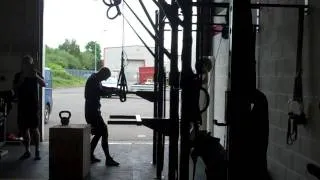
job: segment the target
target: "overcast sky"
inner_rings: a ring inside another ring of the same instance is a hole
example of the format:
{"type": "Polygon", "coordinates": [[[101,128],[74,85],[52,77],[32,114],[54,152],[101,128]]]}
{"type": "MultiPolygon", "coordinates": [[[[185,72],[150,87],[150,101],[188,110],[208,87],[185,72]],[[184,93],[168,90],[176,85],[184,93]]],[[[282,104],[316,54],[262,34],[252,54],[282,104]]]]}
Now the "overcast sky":
{"type": "MultiPolygon", "coordinates": [[[[104,47],[113,47],[122,45],[122,17],[120,16],[113,20],[109,20],[106,16],[107,7],[103,4],[102,0],[45,0],[44,19],[44,43],[51,47],[57,47],[59,44],[63,43],[66,38],[76,40],[82,49],[86,43],[92,40],[96,40],[104,47]]],[[[124,13],[134,27],[148,44],[150,46],[154,46],[154,42],[135,18],[129,10],[125,8],[124,13]]],[[[125,45],[143,45],[131,29],[128,24],[125,24],[125,45]]],[[[152,30],[150,25],[140,5],[138,0],[127,0],[127,2],[135,11],[147,26],[152,30]]],[[[156,7],[151,0],[144,0],[145,5],[146,5],[151,17],[154,18],[154,14],[156,7]]],[[[166,43],[168,46],[170,42],[167,39],[166,43]]]]}

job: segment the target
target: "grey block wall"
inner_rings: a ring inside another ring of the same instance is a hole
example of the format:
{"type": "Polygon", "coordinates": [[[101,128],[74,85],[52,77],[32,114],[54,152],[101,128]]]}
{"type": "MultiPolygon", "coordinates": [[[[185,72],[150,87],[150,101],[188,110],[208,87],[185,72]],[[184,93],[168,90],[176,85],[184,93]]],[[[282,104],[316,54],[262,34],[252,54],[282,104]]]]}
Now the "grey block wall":
{"type": "MultiPolygon", "coordinates": [[[[311,13],[305,17],[304,50],[303,67],[304,71],[303,78],[304,105],[308,118],[308,125],[299,127],[298,132],[298,139],[294,145],[286,145],[286,137],[288,118],[288,101],[293,97],[293,89],[296,64],[297,31],[298,15],[297,10],[292,9],[272,8],[264,8],[261,12],[261,30],[258,34],[259,42],[259,73],[258,78],[259,84],[259,88],[267,95],[269,103],[270,125],[270,133],[268,154],[269,168],[275,180],[313,179],[306,171],[306,164],[310,162],[320,164],[320,135],[319,98],[320,93],[319,89],[320,79],[318,67],[320,67],[318,47],[320,43],[319,34],[320,26],[316,19],[320,17],[320,3],[317,1],[311,1],[311,13]]],[[[295,1],[274,1],[271,3],[300,3],[295,1]]]]}
{"type": "MultiPolygon", "coordinates": [[[[297,35],[298,11],[293,9],[271,8],[263,8],[261,11],[260,30],[257,36],[257,74],[258,88],[264,92],[267,96],[269,104],[270,135],[269,139],[268,158],[268,166],[274,180],[311,180],[315,179],[306,172],[306,163],[314,163],[320,165],[320,77],[320,1],[314,0],[309,1],[311,8],[310,15],[305,16],[305,24],[303,60],[303,90],[305,111],[308,117],[308,125],[299,127],[298,132],[298,140],[291,146],[286,144],[286,137],[288,121],[288,100],[292,99],[296,64],[297,35]]],[[[228,53],[227,40],[222,40],[222,45],[216,60],[214,84],[214,95],[211,102],[211,111],[209,115],[220,121],[224,121],[224,93],[226,89],[228,53]]],[[[224,128],[211,126],[214,130],[214,136],[222,138],[221,142],[223,145],[225,133],[224,128]]],[[[260,3],[304,3],[304,2],[285,0],[265,0],[260,3]]],[[[214,39],[214,49],[217,51],[220,39],[217,35],[214,39]]]]}

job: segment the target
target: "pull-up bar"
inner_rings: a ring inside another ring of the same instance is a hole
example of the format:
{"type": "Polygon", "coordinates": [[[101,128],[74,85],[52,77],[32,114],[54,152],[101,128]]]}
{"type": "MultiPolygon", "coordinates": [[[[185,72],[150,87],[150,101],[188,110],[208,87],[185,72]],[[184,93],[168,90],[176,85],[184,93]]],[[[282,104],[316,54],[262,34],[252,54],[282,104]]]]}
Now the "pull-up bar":
{"type": "MultiPolygon", "coordinates": [[[[260,3],[253,3],[252,5],[251,3],[251,8],[254,9],[259,9],[265,7],[282,8],[309,8],[309,6],[308,5],[298,4],[278,4],[260,3]]],[[[202,7],[204,6],[214,8],[229,8],[230,3],[226,3],[210,2],[212,3],[204,2],[192,2],[192,6],[202,7]]]]}

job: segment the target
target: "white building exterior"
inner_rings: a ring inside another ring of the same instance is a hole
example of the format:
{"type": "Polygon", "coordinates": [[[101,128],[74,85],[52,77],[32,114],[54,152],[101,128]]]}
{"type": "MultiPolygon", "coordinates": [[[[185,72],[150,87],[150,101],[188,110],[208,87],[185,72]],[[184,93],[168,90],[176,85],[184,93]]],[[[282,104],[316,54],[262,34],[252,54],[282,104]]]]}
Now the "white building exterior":
{"type": "MultiPolygon", "coordinates": [[[[138,73],[139,67],[153,67],[154,65],[154,58],[150,52],[148,51],[146,47],[137,45],[135,46],[126,46],[123,48],[125,55],[125,68],[126,76],[128,83],[129,84],[133,84],[137,82],[138,78],[138,73]]],[[[104,48],[104,66],[109,68],[112,72],[112,76],[117,77],[121,67],[121,59],[122,47],[107,47],[109,48],[104,48]]],[[[165,55],[164,60],[165,68],[168,73],[170,66],[170,64],[168,58],[165,55]]],[[[154,52],[154,47],[149,48],[154,52]]]]}

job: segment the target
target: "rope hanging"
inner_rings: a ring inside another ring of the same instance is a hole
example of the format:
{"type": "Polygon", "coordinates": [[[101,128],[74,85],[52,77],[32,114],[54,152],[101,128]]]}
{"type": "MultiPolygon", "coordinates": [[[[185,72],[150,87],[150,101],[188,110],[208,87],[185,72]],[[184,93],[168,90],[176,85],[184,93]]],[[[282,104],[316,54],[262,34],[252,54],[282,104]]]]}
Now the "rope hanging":
{"type": "Polygon", "coordinates": [[[105,2],[108,0],[103,0],[103,3],[110,8],[107,9],[106,15],[109,19],[113,20],[114,19],[120,15],[121,15],[121,12],[119,6],[121,4],[122,0],[109,0],[109,4],[108,2],[105,2]],[[114,7],[116,7],[117,11],[117,14],[113,16],[110,16],[110,10],[114,7]]]}
{"type": "MultiPolygon", "coordinates": [[[[124,34],[125,36],[124,29],[124,18],[123,16],[122,29],[122,44],[121,61],[121,67],[118,79],[119,94],[119,98],[121,102],[125,102],[126,100],[126,96],[128,89],[127,82],[125,74],[125,67],[124,63],[125,59],[124,46],[124,34]]],[[[122,8],[123,10],[123,7],[122,8]]]]}
{"type": "Polygon", "coordinates": [[[290,111],[288,114],[289,115],[288,122],[287,139],[287,143],[288,145],[292,145],[297,139],[298,135],[298,125],[307,123],[306,122],[306,116],[304,112],[303,101],[303,97],[302,88],[303,90],[302,81],[302,64],[299,59],[297,62],[297,69],[295,81],[294,85],[293,100],[289,101],[289,105],[290,111]]]}
{"type": "Polygon", "coordinates": [[[296,76],[294,81],[293,98],[289,103],[289,111],[288,116],[289,114],[288,122],[287,137],[286,137],[288,145],[292,145],[297,139],[298,135],[298,125],[304,125],[308,122],[307,121],[306,115],[304,111],[303,94],[303,85],[302,81],[303,65],[302,61],[303,39],[303,33],[304,13],[304,9],[299,9],[298,35],[297,41],[296,72],[296,76]]]}

